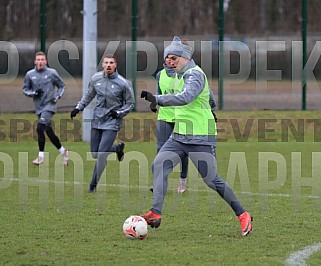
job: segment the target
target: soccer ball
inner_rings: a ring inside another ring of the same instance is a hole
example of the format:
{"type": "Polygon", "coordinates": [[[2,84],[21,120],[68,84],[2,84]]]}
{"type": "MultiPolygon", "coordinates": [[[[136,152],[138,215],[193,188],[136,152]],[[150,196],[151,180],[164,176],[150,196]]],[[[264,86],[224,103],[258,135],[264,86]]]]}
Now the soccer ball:
{"type": "Polygon", "coordinates": [[[127,238],[135,240],[133,239],[136,239],[143,240],[147,235],[148,231],[148,227],[147,223],[143,217],[134,215],[129,217],[125,220],[125,221],[123,225],[123,232],[126,236],[127,238]]]}

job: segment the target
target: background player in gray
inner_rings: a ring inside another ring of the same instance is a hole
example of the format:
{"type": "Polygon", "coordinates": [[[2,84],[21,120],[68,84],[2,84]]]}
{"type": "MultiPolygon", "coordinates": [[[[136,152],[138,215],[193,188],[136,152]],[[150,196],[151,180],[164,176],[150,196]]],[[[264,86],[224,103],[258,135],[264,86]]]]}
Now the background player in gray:
{"type": "Polygon", "coordinates": [[[65,86],[57,71],[51,68],[47,67],[47,61],[45,53],[41,52],[37,52],[34,59],[35,68],[27,72],[24,79],[23,92],[27,97],[33,97],[35,107],[35,111],[39,119],[37,124],[38,142],[39,152],[37,158],[33,160],[33,163],[37,165],[44,163],[45,136],[45,132],[51,141],[63,157],[64,163],[66,166],[68,163],[68,150],[62,146],[60,140],[55,134],[51,124],[51,120],[57,109],[56,105],[57,101],[61,98],[65,90],[65,86]],[[58,88],[57,92],[55,91],[56,87],[58,88]]]}
{"type": "Polygon", "coordinates": [[[121,161],[124,155],[124,143],[122,142],[117,145],[113,144],[122,124],[123,118],[125,116],[133,109],[135,101],[132,87],[128,80],[127,80],[119,74],[118,75],[116,58],[112,55],[104,56],[102,64],[103,70],[94,74],[89,82],[88,89],[85,94],[74,109],[71,112],[70,117],[73,118],[81,111],[96,97],[96,105],[93,112],[93,118],[91,124],[91,137],[90,146],[92,155],[96,160],[91,182],[89,187],[88,192],[96,192],[96,188],[102,173],[106,167],[108,154],[116,151],[118,160],[121,161]]]}

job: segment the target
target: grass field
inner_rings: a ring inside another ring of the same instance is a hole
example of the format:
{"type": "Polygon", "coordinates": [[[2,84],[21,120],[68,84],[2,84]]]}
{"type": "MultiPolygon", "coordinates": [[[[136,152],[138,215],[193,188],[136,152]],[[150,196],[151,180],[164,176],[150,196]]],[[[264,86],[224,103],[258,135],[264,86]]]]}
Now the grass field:
{"type": "Polygon", "coordinates": [[[169,190],[164,204],[162,224],[158,229],[150,228],[147,238],[142,241],[127,240],[122,233],[122,224],[129,215],[146,213],[150,206],[153,194],[149,191],[152,181],[150,166],[155,155],[156,146],[153,131],[154,113],[130,113],[126,119],[125,128],[118,137],[126,140],[126,153],[124,162],[118,163],[114,155],[109,157],[106,174],[99,183],[98,192],[94,194],[86,194],[94,163],[89,152],[89,144],[81,142],[76,122],[67,122],[68,114],[60,113],[55,116],[56,133],[63,136],[63,145],[70,149],[71,164],[64,168],[56,150],[50,142],[46,143],[47,162],[39,168],[30,163],[37,155],[37,148],[32,127],[36,117],[32,114],[0,114],[0,222],[0,265],[201,265],[297,265],[302,260],[308,265],[320,265],[321,249],[311,249],[289,260],[290,255],[312,245],[320,245],[321,239],[321,155],[320,138],[321,111],[299,112],[268,111],[254,112],[217,112],[219,120],[220,138],[217,148],[219,174],[231,185],[244,206],[254,216],[253,231],[249,237],[242,238],[237,218],[223,200],[206,186],[198,176],[194,167],[190,163],[187,190],[182,196],[176,193],[178,182],[178,169],[169,176],[169,190]]]}

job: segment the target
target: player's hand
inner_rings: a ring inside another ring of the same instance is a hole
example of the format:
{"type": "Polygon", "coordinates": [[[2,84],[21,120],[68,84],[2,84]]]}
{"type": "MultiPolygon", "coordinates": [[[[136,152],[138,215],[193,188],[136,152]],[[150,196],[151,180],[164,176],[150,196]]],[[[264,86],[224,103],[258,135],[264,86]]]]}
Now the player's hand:
{"type": "Polygon", "coordinates": [[[147,91],[142,91],[141,94],[141,98],[145,98],[147,95],[147,91]]]}
{"type": "Polygon", "coordinates": [[[51,103],[56,104],[60,97],[59,96],[55,96],[57,97],[52,98],[51,103]]]}
{"type": "Polygon", "coordinates": [[[213,116],[216,123],[217,123],[218,120],[216,115],[214,111],[212,111],[213,116]]]}
{"type": "Polygon", "coordinates": [[[143,98],[148,101],[152,103],[156,106],[156,97],[151,93],[147,91],[142,91],[141,94],[141,98],[143,98]]]}
{"type": "Polygon", "coordinates": [[[76,108],[75,108],[71,111],[70,116],[70,117],[72,120],[75,116],[76,118],[76,116],[79,112],[80,110],[76,108]]]}
{"type": "Polygon", "coordinates": [[[118,112],[115,110],[111,110],[110,112],[110,116],[114,119],[118,118],[119,116],[118,112]]]}
{"type": "Polygon", "coordinates": [[[37,89],[34,94],[36,96],[41,96],[42,92],[42,90],[41,89],[37,89]]]}

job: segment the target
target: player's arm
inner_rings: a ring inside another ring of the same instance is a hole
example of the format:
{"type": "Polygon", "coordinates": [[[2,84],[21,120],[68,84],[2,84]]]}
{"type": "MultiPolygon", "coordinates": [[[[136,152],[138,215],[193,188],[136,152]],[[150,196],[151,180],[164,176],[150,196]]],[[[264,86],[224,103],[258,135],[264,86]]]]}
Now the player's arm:
{"type": "Polygon", "coordinates": [[[77,104],[75,108],[81,111],[83,111],[86,106],[94,99],[96,95],[96,91],[94,86],[94,82],[95,81],[91,80],[88,85],[88,88],[86,92],[81,99],[77,104]]]}
{"type": "Polygon", "coordinates": [[[214,93],[210,87],[209,90],[210,94],[209,98],[209,102],[211,109],[211,111],[213,115],[215,122],[219,121],[218,120],[216,114],[215,115],[216,103],[214,93]]]}
{"type": "Polygon", "coordinates": [[[29,96],[27,97],[32,97],[36,95],[36,90],[33,89],[32,83],[30,78],[29,75],[26,75],[24,79],[23,88],[22,88],[24,95],[29,96]]]}
{"type": "Polygon", "coordinates": [[[156,75],[156,91],[155,95],[161,95],[162,94],[160,88],[159,82],[161,73],[161,71],[159,71],[156,75]]]}
{"type": "Polygon", "coordinates": [[[191,71],[184,75],[184,87],[183,87],[181,92],[176,94],[156,95],[156,100],[158,105],[163,106],[180,106],[185,105],[191,102],[203,91],[204,87],[204,81],[205,83],[204,77],[202,73],[198,71],[191,71]]]}
{"type": "Polygon", "coordinates": [[[58,89],[56,95],[55,93],[55,97],[54,101],[56,102],[61,98],[64,93],[65,89],[65,85],[62,79],[56,70],[54,70],[54,81],[55,85],[58,89]]]}
{"type": "Polygon", "coordinates": [[[209,98],[209,102],[211,109],[212,112],[214,112],[216,108],[217,105],[216,102],[214,93],[210,87],[209,89],[210,94],[209,98]]]}
{"type": "Polygon", "coordinates": [[[130,82],[128,81],[127,81],[123,89],[123,106],[117,110],[116,109],[117,115],[117,117],[123,117],[127,115],[134,107],[135,101],[135,99],[132,86],[130,82]]]}
{"type": "Polygon", "coordinates": [[[91,80],[88,85],[88,88],[86,92],[81,99],[77,104],[75,108],[71,111],[70,116],[72,120],[79,112],[79,111],[83,111],[86,106],[94,99],[96,95],[96,91],[94,86],[94,82],[91,80]]]}

